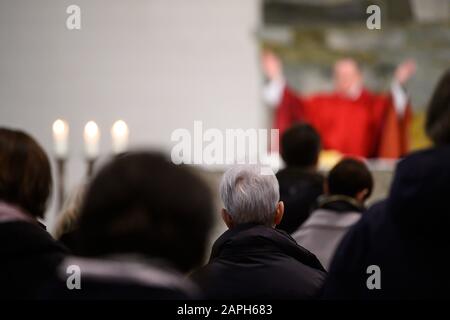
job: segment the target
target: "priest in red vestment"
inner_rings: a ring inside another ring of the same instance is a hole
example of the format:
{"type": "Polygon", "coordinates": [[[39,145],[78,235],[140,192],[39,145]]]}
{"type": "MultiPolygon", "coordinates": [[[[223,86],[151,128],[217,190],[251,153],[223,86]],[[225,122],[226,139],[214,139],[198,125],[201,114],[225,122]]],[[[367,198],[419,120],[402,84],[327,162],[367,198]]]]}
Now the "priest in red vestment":
{"type": "Polygon", "coordinates": [[[288,128],[296,122],[307,122],[314,126],[321,136],[324,150],[336,150],[343,154],[368,158],[398,158],[407,152],[408,146],[408,124],[411,118],[411,109],[403,87],[406,82],[415,72],[415,62],[407,61],[398,66],[391,87],[390,93],[384,94],[376,94],[364,87],[361,72],[356,62],[351,59],[342,59],[335,63],[334,70],[334,91],[329,93],[318,93],[307,97],[293,91],[285,82],[280,61],[273,53],[267,52],[263,58],[263,69],[270,82],[265,91],[266,100],[272,105],[276,107],[274,127],[280,129],[280,136],[288,128]]]}

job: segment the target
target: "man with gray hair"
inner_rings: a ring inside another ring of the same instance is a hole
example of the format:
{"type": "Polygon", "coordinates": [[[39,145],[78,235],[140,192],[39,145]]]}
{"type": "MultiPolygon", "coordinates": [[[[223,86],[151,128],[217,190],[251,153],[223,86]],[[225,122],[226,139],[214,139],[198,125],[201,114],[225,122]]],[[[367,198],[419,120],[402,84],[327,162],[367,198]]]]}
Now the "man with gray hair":
{"type": "Polygon", "coordinates": [[[205,298],[210,299],[309,299],[318,298],[326,273],[316,256],[300,246],[286,233],[274,228],[282,220],[284,209],[283,202],[279,201],[279,188],[277,180],[272,171],[257,165],[239,165],[231,168],[224,174],[220,187],[220,195],[224,205],[221,213],[223,220],[229,229],[216,240],[213,246],[210,259],[208,264],[194,273],[192,277],[204,291],[205,298]]]}

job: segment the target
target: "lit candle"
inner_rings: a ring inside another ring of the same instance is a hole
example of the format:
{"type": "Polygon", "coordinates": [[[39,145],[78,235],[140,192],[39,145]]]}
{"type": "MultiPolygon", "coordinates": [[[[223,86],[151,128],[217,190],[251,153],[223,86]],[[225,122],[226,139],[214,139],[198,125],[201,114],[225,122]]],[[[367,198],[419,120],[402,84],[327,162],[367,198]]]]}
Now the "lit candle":
{"type": "Polygon", "coordinates": [[[64,120],[58,119],[53,123],[52,129],[53,129],[54,150],[55,154],[58,159],[63,159],[67,157],[68,151],[68,139],[69,129],[68,125],[64,120]]]}
{"type": "Polygon", "coordinates": [[[86,157],[89,159],[94,159],[98,157],[99,151],[99,144],[100,134],[99,129],[97,125],[94,121],[90,121],[88,122],[87,122],[84,128],[84,135],[85,149],[86,157]]]}
{"type": "Polygon", "coordinates": [[[117,120],[113,125],[111,129],[112,141],[112,148],[114,153],[117,154],[124,152],[127,149],[129,136],[129,130],[127,124],[122,120],[117,120]]]}

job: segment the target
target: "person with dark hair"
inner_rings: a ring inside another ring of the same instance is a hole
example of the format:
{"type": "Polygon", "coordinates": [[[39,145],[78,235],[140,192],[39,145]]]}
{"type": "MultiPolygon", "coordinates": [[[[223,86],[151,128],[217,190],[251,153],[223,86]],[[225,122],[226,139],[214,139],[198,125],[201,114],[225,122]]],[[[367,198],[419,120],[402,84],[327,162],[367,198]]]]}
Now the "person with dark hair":
{"type": "Polygon", "coordinates": [[[62,277],[58,284],[48,289],[56,298],[75,299],[188,299],[199,297],[199,293],[195,285],[185,278],[184,274],[202,263],[212,222],[212,197],[208,186],[188,167],[175,165],[160,154],[147,152],[131,152],[116,157],[99,171],[88,187],[81,209],[76,234],[79,238],[82,257],[70,257],[63,262],[60,269],[62,277]],[[80,266],[82,290],[70,290],[66,288],[66,268],[72,265],[80,266]]]}
{"type": "Polygon", "coordinates": [[[351,158],[344,158],[332,168],[328,175],[326,187],[328,195],[335,195],[342,196],[348,200],[355,199],[361,204],[371,195],[373,187],[373,178],[371,173],[365,164],[359,160],[351,158]]]}
{"type": "Polygon", "coordinates": [[[273,228],[282,220],[284,208],[283,202],[279,201],[279,189],[277,180],[274,174],[257,165],[243,165],[233,167],[226,171],[222,179],[220,187],[220,195],[224,205],[222,212],[222,218],[228,228],[214,243],[208,264],[194,273],[192,277],[204,291],[206,298],[211,299],[312,299],[319,297],[326,273],[319,261],[312,253],[300,246],[288,235],[284,232],[273,228]]]}
{"type": "Polygon", "coordinates": [[[324,180],[322,175],[317,172],[317,167],[321,145],[320,138],[317,132],[311,125],[303,123],[299,123],[288,129],[281,138],[281,157],[287,166],[276,174],[280,188],[280,199],[285,203],[285,211],[283,219],[277,228],[290,233],[294,232],[309,216],[316,203],[317,198],[323,193],[323,186],[324,180]]]}
{"type": "Polygon", "coordinates": [[[358,160],[350,158],[344,158],[329,172],[325,186],[326,195],[321,198],[319,202],[319,207],[311,215],[308,219],[292,236],[300,245],[306,248],[315,254],[324,266],[328,269],[330,262],[339,243],[350,228],[359,220],[364,209],[364,202],[371,194],[373,187],[373,177],[366,165],[362,162],[358,160]]]}
{"type": "Polygon", "coordinates": [[[324,299],[412,299],[449,298],[450,279],[441,271],[445,266],[447,254],[450,250],[450,244],[448,240],[448,231],[450,227],[450,203],[448,199],[448,185],[450,181],[450,140],[448,139],[450,131],[450,70],[448,70],[437,85],[427,111],[426,128],[434,147],[413,153],[398,163],[387,199],[372,206],[346,235],[337,250],[330,269],[330,273],[324,291],[324,299]]]}
{"type": "Polygon", "coordinates": [[[281,140],[282,146],[282,157],[287,166],[292,167],[314,168],[317,165],[321,148],[321,144],[320,137],[315,129],[311,125],[304,123],[297,123],[286,131],[281,140]]]}
{"type": "Polygon", "coordinates": [[[40,288],[56,275],[56,268],[65,255],[66,249],[55,241],[46,231],[44,226],[38,219],[43,218],[52,186],[50,163],[46,154],[36,141],[27,134],[21,131],[4,128],[0,128],[0,256],[3,260],[0,264],[0,298],[17,299],[31,299],[36,298],[40,288]]]}

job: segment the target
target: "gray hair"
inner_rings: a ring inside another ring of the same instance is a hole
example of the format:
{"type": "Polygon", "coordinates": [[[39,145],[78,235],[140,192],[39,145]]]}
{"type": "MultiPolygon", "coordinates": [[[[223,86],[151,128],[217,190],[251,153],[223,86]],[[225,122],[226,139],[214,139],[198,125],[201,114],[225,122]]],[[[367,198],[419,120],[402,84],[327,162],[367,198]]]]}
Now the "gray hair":
{"type": "Polygon", "coordinates": [[[223,176],[220,187],[220,196],[228,213],[232,216],[233,222],[237,224],[250,223],[256,223],[269,226],[273,224],[276,207],[280,197],[279,190],[279,184],[272,170],[256,165],[238,165],[227,170],[223,176]]]}

